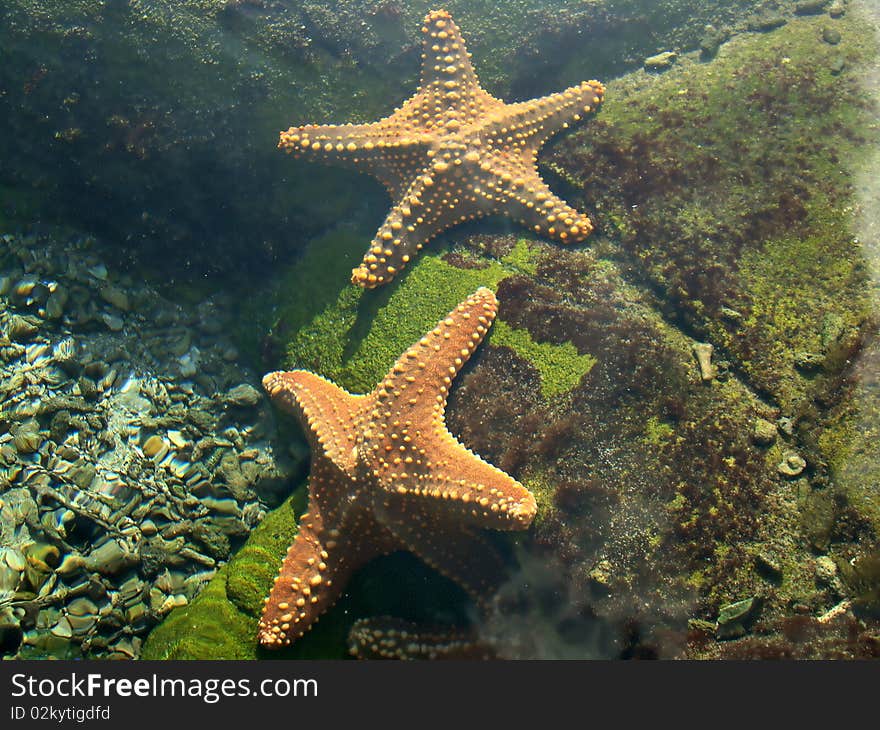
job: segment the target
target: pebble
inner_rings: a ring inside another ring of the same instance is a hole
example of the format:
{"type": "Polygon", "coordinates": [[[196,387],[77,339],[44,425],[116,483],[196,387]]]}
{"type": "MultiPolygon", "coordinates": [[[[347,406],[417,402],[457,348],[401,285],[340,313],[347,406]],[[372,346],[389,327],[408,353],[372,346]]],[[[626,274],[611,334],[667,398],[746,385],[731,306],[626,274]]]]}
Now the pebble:
{"type": "Polygon", "coordinates": [[[794,430],[794,423],[792,418],[784,416],[777,419],[777,426],[779,431],[785,436],[789,438],[793,436],[794,430]]]}
{"type": "Polygon", "coordinates": [[[719,611],[716,627],[716,639],[729,639],[741,637],[747,633],[749,625],[752,621],[760,608],[760,602],[757,598],[753,597],[722,606],[719,611]]]}
{"type": "Polygon", "coordinates": [[[768,446],[774,443],[778,434],[778,429],[775,424],[763,418],[757,418],[755,422],[752,438],[753,443],[760,446],[768,446]]]}
{"type": "Polygon", "coordinates": [[[101,319],[109,330],[113,332],[120,332],[124,326],[124,322],[122,318],[115,314],[105,312],[101,314],[101,319]]]}
{"type": "Polygon", "coordinates": [[[692,349],[697,359],[699,366],[701,379],[705,382],[711,382],[715,377],[716,373],[716,369],[712,362],[712,356],[715,348],[709,343],[694,343],[692,349]]]}
{"type": "Polygon", "coordinates": [[[806,461],[799,455],[793,452],[788,452],[777,467],[778,472],[788,477],[795,477],[800,475],[805,469],[807,465],[806,461]]]}
{"type": "Polygon", "coordinates": [[[644,60],[644,69],[651,71],[661,71],[666,70],[672,66],[678,57],[677,53],[673,51],[666,51],[649,57],[644,60]]]}

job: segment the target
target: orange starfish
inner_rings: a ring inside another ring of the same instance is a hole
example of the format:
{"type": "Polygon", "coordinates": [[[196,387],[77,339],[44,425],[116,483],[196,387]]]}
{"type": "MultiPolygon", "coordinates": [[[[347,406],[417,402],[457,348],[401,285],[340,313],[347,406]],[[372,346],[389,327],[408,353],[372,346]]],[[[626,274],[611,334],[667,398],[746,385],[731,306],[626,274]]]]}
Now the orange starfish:
{"type": "Polygon", "coordinates": [[[554,133],[596,109],[604,96],[604,86],[599,81],[587,81],[561,92],[525,102],[505,104],[481,88],[459,30],[447,10],[435,10],[425,17],[421,81],[417,93],[389,116],[372,124],[292,127],[280,134],[279,147],[289,153],[356,167],[379,178],[396,202],[358,268],[353,270],[352,283],[370,288],[389,282],[433,236],[457,223],[500,212],[541,234],[564,243],[582,241],[593,229],[590,219],[553,194],[537,172],[537,150],[554,133]]]}
{"type": "Polygon", "coordinates": [[[491,290],[480,288],[402,355],[372,394],[352,395],[318,375],[303,370],[270,373],[263,378],[264,387],[275,401],[301,416],[313,452],[308,512],[302,515],[298,533],[285,558],[266,602],[259,626],[259,642],[270,648],[284,647],[302,635],[336,599],[354,570],[374,557],[399,549],[409,550],[458,583],[478,599],[503,572],[500,557],[480,529],[520,530],[528,527],[536,512],[535,498],[525,487],[460,444],[445,427],[446,401],[453,378],[483,339],[497,312],[497,300],[491,290]]]}

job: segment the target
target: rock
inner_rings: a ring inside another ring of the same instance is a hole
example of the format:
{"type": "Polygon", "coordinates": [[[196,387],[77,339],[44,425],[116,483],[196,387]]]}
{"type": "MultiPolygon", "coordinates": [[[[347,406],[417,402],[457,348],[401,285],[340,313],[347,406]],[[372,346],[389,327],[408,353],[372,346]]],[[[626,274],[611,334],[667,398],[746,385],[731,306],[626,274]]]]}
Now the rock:
{"type": "Polygon", "coordinates": [[[843,16],[846,10],[846,0],[833,0],[827,11],[832,18],[838,18],[843,16]]]}
{"type": "Polygon", "coordinates": [[[137,554],[132,552],[117,539],[110,538],[100,546],[93,550],[85,557],[84,563],[85,569],[107,575],[113,575],[135,565],[140,561],[137,554]]]}
{"type": "Polygon", "coordinates": [[[39,331],[40,319],[32,315],[21,315],[15,314],[10,318],[8,326],[8,335],[11,340],[18,342],[25,342],[29,340],[39,331]]]}
{"type": "Polygon", "coordinates": [[[162,437],[157,435],[151,435],[144,443],[141,447],[145,457],[152,459],[155,461],[161,461],[168,452],[170,447],[162,437]]]}
{"type": "Polygon", "coordinates": [[[725,39],[725,34],[711,25],[708,25],[700,39],[699,43],[701,58],[706,59],[711,59],[717,54],[718,50],[725,39]]]}
{"type": "Polygon", "coordinates": [[[790,438],[793,436],[794,430],[794,423],[792,418],[784,416],[777,419],[777,425],[778,429],[785,437],[790,438]]]}
{"type": "Polygon", "coordinates": [[[747,23],[748,30],[759,32],[767,32],[782,26],[787,22],[785,17],[779,13],[767,12],[751,16],[747,23]]]}
{"type": "Polygon", "coordinates": [[[795,14],[802,15],[817,14],[823,12],[826,5],[828,5],[829,0],[799,0],[795,6],[795,14]]]}
{"type": "Polygon", "coordinates": [[[19,454],[30,454],[35,453],[43,442],[43,438],[37,430],[29,429],[19,429],[13,438],[13,445],[19,454]]]}
{"type": "Polygon", "coordinates": [[[753,621],[760,609],[761,600],[755,597],[721,606],[716,626],[716,637],[720,640],[737,638],[746,634],[750,625],[753,621]]]}
{"type": "Polygon", "coordinates": [[[774,443],[777,437],[778,431],[777,426],[771,422],[763,418],[757,418],[755,422],[752,437],[753,443],[760,446],[768,446],[774,443]]]}
{"type": "Polygon", "coordinates": [[[106,285],[100,289],[100,295],[103,300],[116,308],[125,312],[130,311],[130,300],[126,292],[112,285],[106,285]]]}
{"type": "Polygon", "coordinates": [[[817,558],[815,571],[816,579],[819,583],[830,584],[837,577],[838,569],[836,564],[833,559],[826,555],[817,558]]]}
{"type": "Polygon", "coordinates": [[[813,373],[821,369],[824,360],[824,356],[820,354],[807,352],[800,352],[795,355],[794,362],[795,367],[800,371],[804,373],[813,373]]]}
{"type": "Polygon", "coordinates": [[[800,475],[806,467],[806,461],[799,455],[793,452],[789,452],[784,457],[777,467],[778,472],[783,475],[789,477],[795,477],[800,475]]]}
{"type": "Polygon", "coordinates": [[[241,408],[250,408],[255,406],[261,402],[263,398],[262,393],[253,386],[247,383],[243,383],[229,390],[224,396],[223,400],[228,405],[241,408]]]}
{"type": "Polygon", "coordinates": [[[762,551],[755,555],[755,564],[756,568],[760,574],[773,581],[780,581],[783,577],[783,570],[780,562],[769,553],[762,551]]]}
{"type": "Polygon", "coordinates": [[[716,369],[711,361],[714,349],[712,345],[708,343],[694,343],[692,349],[697,359],[699,365],[701,378],[705,382],[710,382],[716,377],[716,369]]]}
{"type": "Polygon", "coordinates": [[[124,320],[119,316],[113,313],[105,312],[100,315],[100,318],[108,329],[113,332],[121,332],[124,326],[124,320]]]}
{"type": "Polygon", "coordinates": [[[678,54],[672,51],[666,51],[646,58],[643,64],[645,69],[651,71],[662,71],[671,67],[677,58],[678,54]]]}
{"type": "Polygon", "coordinates": [[[841,40],[841,35],[839,31],[833,28],[825,27],[822,32],[822,40],[831,45],[837,45],[841,40]]]}
{"type": "Polygon", "coordinates": [[[90,487],[96,476],[96,470],[93,464],[87,463],[80,463],[74,465],[69,472],[69,477],[73,483],[82,489],[86,489],[90,487]]]}
{"type": "Polygon", "coordinates": [[[800,527],[811,548],[818,552],[824,552],[828,550],[831,540],[831,535],[836,523],[836,508],[833,495],[830,490],[810,490],[806,495],[800,507],[800,527]]]}
{"type": "Polygon", "coordinates": [[[51,293],[47,299],[45,307],[45,312],[47,319],[54,320],[60,319],[64,312],[65,305],[67,304],[68,296],[66,288],[59,286],[51,293]]]}

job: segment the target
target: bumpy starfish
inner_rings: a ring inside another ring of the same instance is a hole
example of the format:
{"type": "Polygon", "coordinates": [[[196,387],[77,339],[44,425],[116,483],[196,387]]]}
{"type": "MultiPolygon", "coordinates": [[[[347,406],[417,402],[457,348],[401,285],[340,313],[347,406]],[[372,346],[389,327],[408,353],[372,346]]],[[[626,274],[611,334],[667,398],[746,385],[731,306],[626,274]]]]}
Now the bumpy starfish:
{"type": "Polygon", "coordinates": [[[590,219],[553,194],[539,175],[536,166],[537,151],[551,135],[596,109],[603,99],[604,87],[599,81],[587,81],[558,93],[521,103],[506,104],[481,89],[459,30],[446,10],[436,10],[425,17],[421,80],[417,93],[386,118],[372,124],[292,127],[280,135],[279,147],[298,156],[351,165],[380,179],[396,202],[372,242],[361,265],[353,270],[352,283],[370,288],[389,282],[436,233],[461,222],[497,212],[508,216],[539,233],[564,243],[582,241],[593,229],[590,219]]]}
{"type": "Polygon", "coordinates": [[[303,370],[269,373],[262,383],[275,402],[299,415],[312,447],[309,505],[265,604],[259,627],[259,642],[270,648],[284,647],[302,635],[337,598],[353,571],[376,556],[400,549],[409,550],[479,599],[503,573],[502,560],[480,529],[522,530],[529,526],[537,509],[534,497],[525,487],[460,444],[445,427],[446,401],[453,378],[482,341],[496,314],[498,301],[490,290],[481,287],[403,354],[371,394],[352,395],[320,376],[303,370]]]}

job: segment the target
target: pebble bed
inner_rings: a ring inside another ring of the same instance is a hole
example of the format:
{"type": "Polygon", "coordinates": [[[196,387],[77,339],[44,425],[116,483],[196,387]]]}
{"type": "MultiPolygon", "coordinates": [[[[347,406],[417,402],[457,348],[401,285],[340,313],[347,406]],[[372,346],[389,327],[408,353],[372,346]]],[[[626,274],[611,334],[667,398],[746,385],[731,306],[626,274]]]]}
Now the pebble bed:
{"type": "Polygon", "coordinates": [[[228,335],[231,304],[216,297],[191,308],[167,300],[146,284],[108,270],[93,239],[50,232],[27,235],[0,234],[0,655],[5,658],[80,657],[137,658],[144,635],[174,608],[190,602],[271,507],[283,497],[306,458],[278,441],[273,411],[259,386],[259,375],[246,369],[228,335]]]}

